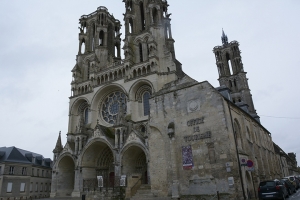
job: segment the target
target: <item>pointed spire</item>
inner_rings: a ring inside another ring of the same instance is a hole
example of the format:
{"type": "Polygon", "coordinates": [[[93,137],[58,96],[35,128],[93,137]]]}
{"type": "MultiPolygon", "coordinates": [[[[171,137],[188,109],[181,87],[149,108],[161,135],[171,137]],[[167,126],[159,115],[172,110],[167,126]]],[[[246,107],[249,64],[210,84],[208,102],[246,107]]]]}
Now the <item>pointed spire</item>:
{"type": "Polygon", "coordinates": [[[223,45],[227,45],[228,43],[228,38],[226,34],[225,35],[224,31],[222,27],[222,37],[221,38],[223,45]]]}
{"type": "Polygon", "coordinates": [[[60,153],[63,149],[62,143],[61,140],[61,132],[60,130],[59,134],[55,148],[53,151],[53,153],[60,153]]]}

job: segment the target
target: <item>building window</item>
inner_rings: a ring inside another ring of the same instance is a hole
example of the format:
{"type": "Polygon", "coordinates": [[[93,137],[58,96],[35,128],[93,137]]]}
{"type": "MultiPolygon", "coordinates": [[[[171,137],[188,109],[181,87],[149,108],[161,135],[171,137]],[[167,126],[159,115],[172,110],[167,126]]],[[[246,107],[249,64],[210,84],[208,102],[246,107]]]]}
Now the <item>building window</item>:
{"type": "Polygon", "coordinates": [[[10,166],[9,173],[11,175],[15,174],[14,173],[14,166],[10,166]]]}
{"type": "Polygon", "coordinates": [[[39,169],[37,169],[37,176],[39,176],[39,169]]]}
{"type": "Polygon", "coordinates": [[[34,176],[34,168],[32,168],[32,176],[34,176]]]}
{"type": "Polygon", "coordinates": [[[105,121],[111,124],[115,124],[117,117],[119,113],[119,108],[122,107],[125,115],[127,108],[127,100],[126,95],[122,92],[118,91],[112,93],[107,96],[102,104],[101,109],[102,116],[105,121]]]}
{"type": "Polygon", "coordinates": [[[143,44],[139,43],[139,50],[140,62],[143,62],[143,50],[142,45],[143,44]]]}
{"type": "Polygon", "coordinates": [[[21,183],[20,188],[20,192],[25,192],[25,183],[21,183]]]}
{"type": "Polygon", "coordinates": [[[30,185],[30,192],[32,192],[33,188],[33,182],[31,182],[30,185]]]}
{"type": "Polygon", "coordinates": [[[12,188],[13,184],[12,182],[8,182],[7,187],[7,193],[11,193],[12,192],[12,188]]]}
{"type": "Polygon", "coordinates": [[[150,106],[149,102],[150,94],[149,92],[145,92],[143,95],[143,101],[144,115],[145,116],[149,115],[150,111],[150,106]]]}
{"type": "Polygon", "coordinates": [[[42,170],[42,177],[44,177],[44,170],[42,170]]]}
{"type": "Polygon", "coordinates": [[[35,189],[36,192],[38,192],[38,182],[36,182],[35,189]]]}
{"type": "Polygon", "coordinates": [[[47,183],[45,183],[44,191],[47,192],[47,187],[48,189],[47,184],[47,183]]]}
{"type": "Polygon", "coordinates": [[[22,175],[27,175],[27,168],[26,167],[22,167],[22,175]]]}
{"type": "Polygon", "coordinates": [[[43,183],[41,183],[40,190],[42,193],[43,189],[43,183]]]}
{"type": "Polygon", "coordinates": [[[85,108],[84,113],[84,120],[85,124],[88,124],[88,115],[89,111],[88,108],[85,108]]]}
{"type": "Polygon", "coordinates": [[[2,166],[0,166],[0,175],[2,175],[2,166]]]}

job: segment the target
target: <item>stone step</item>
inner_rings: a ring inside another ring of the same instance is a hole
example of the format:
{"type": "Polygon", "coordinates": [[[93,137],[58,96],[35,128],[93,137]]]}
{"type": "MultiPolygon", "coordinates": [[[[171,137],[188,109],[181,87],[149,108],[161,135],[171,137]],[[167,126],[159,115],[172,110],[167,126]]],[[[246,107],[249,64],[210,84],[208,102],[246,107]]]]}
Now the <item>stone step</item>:
{"type": "Polygon", "coordinates": [[[52,198],[44,198],[41,200],[80,200],[83,198],[75,197],[56,197],[52,198]]]}
{"type": "Polygon", "coordinates": [[[151,196],[153,197],[133,197],[129,199],[131,200],[171,200],[171,198],[169,197],[155,197],[151,196]]]}
{"type": "Polygon", "coordinates": [[[144,184],[146,185],[141,185],[140,188],[139,188],[134,196],[129,199],[131,200],[171,200],[171,198],[167,197],[154,197],[152,193],[151,192],[151,187],[152,186],[144,184]]]}

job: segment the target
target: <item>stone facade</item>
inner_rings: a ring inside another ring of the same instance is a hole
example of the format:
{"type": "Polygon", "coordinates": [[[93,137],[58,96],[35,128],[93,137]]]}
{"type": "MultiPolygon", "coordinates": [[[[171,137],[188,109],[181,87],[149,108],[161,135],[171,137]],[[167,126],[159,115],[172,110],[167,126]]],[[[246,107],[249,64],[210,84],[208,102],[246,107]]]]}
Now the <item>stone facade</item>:
{"type": "Polygon", "coordinates": [[[52,163],[51,159],[45,158],[41,155],[13,147],[1,147],[0,150],[0,200],[15,199],[37,199],[50,196],[52,163]]]}
{"type": "Polygon", "coordinates": [[[59,136],[54,152],[53,175],[51,193],[51,197],[66,196],[79,197],[84,194],[89,199],[108,199],[118,195],[125,195],[127,199],[133,196],[142,184],[150,185],[150,195],[155,199],[194,199],[214,196],[218,190],[224,199],[244,199],[255,197],[257,186],[260,180],[275,178],[279,172],[273,164],[278,162],[270,133],[260,123],[253,102],[241,59],[238,42],[229,42],[223,31],[222,40],[223,44],[214,48],[219,75],[220,87],[215,88],[207,82],[197,82],[183,72],[180,62],[176,59],[167,0],[124,0],[126,11],[124,15],[125,28],[124,51],[124,60],[120,57],[121,23],[111,15],[105,7],[99,7],[94,13],[80,17],[79,50],[75,66],[72,71],[73,79],[71,86],[72,94],[70,98],[67,144],[62,148],[59,136]],[[123,180],[127,183],[120,189],[123,180]]]}

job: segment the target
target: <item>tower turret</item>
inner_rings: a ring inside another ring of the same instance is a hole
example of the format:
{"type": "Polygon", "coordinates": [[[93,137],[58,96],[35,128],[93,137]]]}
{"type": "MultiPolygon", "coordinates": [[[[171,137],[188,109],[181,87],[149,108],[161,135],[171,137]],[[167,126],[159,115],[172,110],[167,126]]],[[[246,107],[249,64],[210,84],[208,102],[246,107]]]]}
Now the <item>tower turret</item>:
{"type": "Polygon", "coordinates": [[[258,117],[254,106],[252,96],[248,83],[248,80],[246,76],[247,73],[244,70],[239,48],[239,42],[235,41],[228,43],[228,38],[222,29],[222,35],[221,39],[223,45],[214,47],[213,51],[215,55],[217,68],[219,73],[219,79],[220,86],[225,86],[231,90],[231,95],[232,101],[245,109],[256,119],[259,121],[259,115],[258,117]]]}
{"type": "Polygon", "coordinates": [[[53,161],[54,163],[63,149],[62,143],[61,140],[61,132],[60,130],[59,134],[56,144],[56,145],[53,151],[54,157],[53,156],[53,161]]]}

